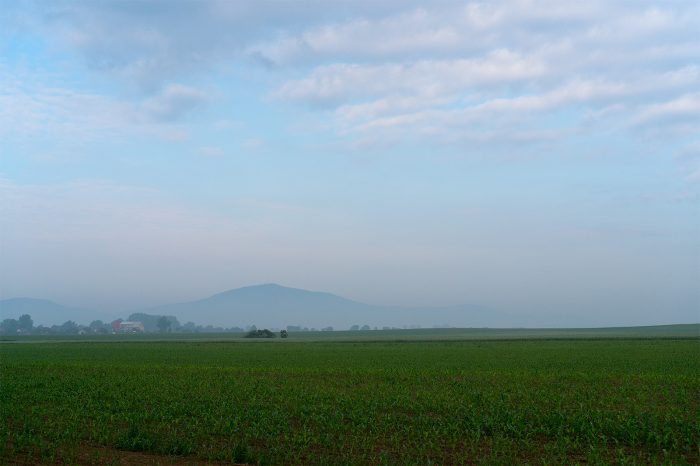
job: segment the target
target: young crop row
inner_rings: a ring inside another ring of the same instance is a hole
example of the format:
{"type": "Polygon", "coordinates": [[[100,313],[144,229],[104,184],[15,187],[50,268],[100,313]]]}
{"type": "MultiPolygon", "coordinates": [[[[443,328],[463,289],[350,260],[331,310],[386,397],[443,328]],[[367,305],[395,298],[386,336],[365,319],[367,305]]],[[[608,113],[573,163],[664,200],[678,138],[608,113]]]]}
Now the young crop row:
{"type": "Polygon", "coordinates": [[[271,464],[388,464],[639,463],[698,463],[700,444],[700,385],[697,341],[637,341],[516,342],[219,344],[215,343],[30,344],[2,346],[0,458],[10,461],[105,463],[105,451],[133,451],[205,461],[271,464]],[[84,452],[93,447],[103,448],[99,457],[85,459],[84,452]]]}

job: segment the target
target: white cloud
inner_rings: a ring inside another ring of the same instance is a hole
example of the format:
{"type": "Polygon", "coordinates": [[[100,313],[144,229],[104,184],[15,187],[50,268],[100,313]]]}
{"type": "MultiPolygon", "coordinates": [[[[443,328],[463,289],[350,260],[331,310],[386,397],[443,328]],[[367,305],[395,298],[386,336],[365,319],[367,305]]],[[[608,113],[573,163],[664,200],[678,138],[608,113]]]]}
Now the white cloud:
{"type": "Polygon", "coordinates": [[[234,1],[211,0],[175,3],[147,0],[128,2],[117,0],[78,2],[70,0],[58,0],[51,2],[38,2],[28,7],[30,20],[23,27],[42,30],[57,47],[65,46],[80,53],[90,68],[116,78],[130,86],[149,93],[158,89],[168,82],[179,81],[182,77],[209,71],[221,63],[240,57],[253,43],[267,40],[278,31],[311,27],[336,16],[339,10],[350,16],[373,17],[393,14],[405,8],[415,8],[416,1],[396,1],[370,2],[309,0],[303,3],[248,0],[234,1]]]}
{"type": "Polygon", "coordinates": [[[187,131],[176,122],[208,102],[208,97],[205,92],[195,88],[177,84],[168,85],[156,95],[142,99],[126,99],[121,96],[77,87],[64,76],[49,74],[40,69],[24,70],[13,75],[8,68],[0,65],[0,135],[7,141],[26,143],[44,138],[54,149],[63,144],[74,146],[88,142],[108,139],[115,136],[134,135],[149,135],[168,140],[182,140],[187,138],[187,131]]]}
{"type": "MultiPolygon", "coordinates": [[[[270,65],[272,95],[279,100],[300,103],[329,111],[339,135],[403,129],[427,138],[479,132],[497,134],[522,131],[523,120],[529,118],[526,134],[553,134],[546,120],[553,112],[568,109],[568,126],[585,125],[593,132],[596,120],[615,121],[618,128],[642,128],[645,122],[662,121],[689,129],[695,104],[688,100],[698,85],[700,50],[700,6],[692,2],[614,1],[567,2],[556,0],[443,1],[436,3],[395,1],[371,2],[327,2],[312,0],[301,5],[285,2],[213,1],[171,5],[160,2],[57,2],[35,4],[36,18],[27,25],[51,35],[53,41],[78,51],[90,67],[146,92],[149,97],[141,102],[97,102],[92,108],[113,109],[85,119],[87,127],[117,125],[121,114],[152,126],[170,123],[214,101],[200,89],[183,86],[184,75],[204,75],[250,56],[270,65]]],[[[29,102],[9,102],[12,108],[24,107],[19,118],[40,125],[44,106],[29,102]]],[[[69,106],[62,115],[57,108],[55,122],[80,120],[68,116],[69,106]]],[[[77,98],[75,113],[92,104],[77,98]]]]}
{"type": "Polygon", "coordinates": [[[496,139],[524,131],[529,135],[568,134],[548,128],[547,117],[555,112],[568,111],[568,126],[594,131],[604,120],[619,128],[639,127],[638,122],[660,112],[674,112],[676,122],[681,123],[680,113],[687,110],[686,121],[695,107],[686,99],[673,104],[674,108],[654,108],[656,101],[673,101],[700,87],[700,47],[697,32],[700,28],[700,8],[686,3],[656,5],[652,2],[587,2],[574,6],[569,2],[538,0],[514,0],[477,3],[436,5],[399,12],[379,18],[359,18],[313,27],[250,47],[248,51],[280,66],[312,67],[301,77],[283,83],[271,94],[278,99],[297,102],[332,111],[339,134],[354,137],[399,139],[402,130],[406,136],[448,140],[494,134],[496,139]]]}
{"type": "MultiPolygon", "coordinates": [[[[538,118],[549,113],[582,105],[591,109],[598,119],[623,116],[630,118],[640,112],[637,101],[662,93],[668,93],[700,85],[700,70],[696,67],[690,67],[656,76],[641,78],[635,82],[609,82],[601,80],[575,80],[545,92],[507,97],[497,97],[480,101],[464,103],[455,98],[446,98],[441,101],[418,96],[386,98],[340,106],[335,113],[342,132],[367,132],[402,128],[409,133],[421,132],[425,134],[444,134],[453,130],[463,135],[471,133],[466,128],[477,128],[480,132],[513,133],[519,130],[516,125],[525,122],[535,125],[532,129],[533,134],[556,134],[546,128],[537,129],[538,118]]],[[[590,118],[583,112],[576,118],[579,123],[591,123],[590,118]]],[[[691,103],[683,101],[682,108],[692,116],[691,103]]],[[[682,104],[676,103],[674,108],[682,104]]]]}
{"type": "Polygon", "coordinates": [[[149,117],[156,121],[173,121],[187,114],[197,108],[201,106],[207,101],[207,97],[205,93],[197,89],[182,85],[172,84],[167,86],[157,95],[145,101],[142,105],[142,109],[149,117]]]}
{"type": "Polygon", "coordinates": [[[422,56],[463,56],[467,54],[481,54],[493,48],[512,48],[518,46],[517,39],[522,39],[520,32],[524,30],[533,35],[548,34],[542,29],[566,22],[568,28],[586,26],[585,20],[592,20],[603,9],[598,2],[587,2],[575,5],[554,1],[493,1],[483,3],[471,2],[443,3],[401,12],[383,18],[373,19],[362,18],[310,28],[295,35],[290,35],[250,47],[249,52],[277,64],[306,63],[330,58],[338,60],[351,59],[364,60],[391,59],[422,56]]]}
{"type": "Polygon", "coordinates": [[[122,128],[129,119],[132,111],[131,105],[107,96],[58,87],[54,88],[46,87],[29,90],[16,90],[6,94],[0,94],[0,134],[8,138],[25,140],[40,136],[48,136],[60,139],[71,139],[78,140],[91,139],[107,132],[122,128]]]}
{"type": "Polygon", "coordinates": [[[687,122],[693,122],[700,125],[700,93],[688,93],[665,102],[648,105],[644,107],[635,120],[635,123],[642,125],[656,124],[655,125],[672,123],[687,122]]]}
{"type": "Polygon", "coordinates": [[[277,64],[285,64],[297,61],[307,61],[325,57],[339,57],[346,56],[379,58],[401,54],[451,49],[461,44],[465,33],[455,24],[441,23],[435,15],[422,8],[414,11],[374,22],[364,19],[358,19],[342,24],[325,25],[302,32],[299,36],[285,37],[274,42],[260,44],[251,48],[248,53],[256,55],[277,64]]]}
{"type": "Polygon", "coordinates": [[[530,59],[507,50],[495,50],[486,57],[475,59],[436,60],[422,60],[407,65],[401,64],[369,65],[347,64],[336,64],[315,68],[309,77],[296,81],[288,82],[272,94],[279,99],[314,103],[341,102],[354,98],[375,95],[405,93],[433,98],[460,91],[471,86],[487,87],[503,85],[540,76],[546,71],[544,65],[536,60],[530,59]]]}

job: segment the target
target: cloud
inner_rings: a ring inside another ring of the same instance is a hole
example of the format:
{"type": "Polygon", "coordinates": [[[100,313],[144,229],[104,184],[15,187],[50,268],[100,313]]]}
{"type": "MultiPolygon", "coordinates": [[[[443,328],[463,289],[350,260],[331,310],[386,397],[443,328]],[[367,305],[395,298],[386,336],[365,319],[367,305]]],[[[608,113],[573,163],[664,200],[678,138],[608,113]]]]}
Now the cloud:
{"type": "Polygon", "coordinates": [[[275,92],[273,96],[280,99],[313,103],[329,103],[346,101],[353,98],[386,94],[406,93],[431,97],[435,97],[460,91],[471,86],[489,87],[507,84],[543,75],[545,68],[543,64],[507,50],[496,50],[485,57],[476,59],[434,60],[423,60],[406,65],[402,64],[369,65],[341,64],[322,66],[315,69],[308,78],[287,83],[275,92]]]}
{"type": "Polygon", "coordinates": [[[156,121],[162,121],[167,122],[176,120],[201,106],[207,101],[207,97],[205,93],[197,89],[182,85],[172,84],[165,87],[158,95],[147,100],[142,105],[142,109],[148,117],[156,121]]]}
{"type": "Polygon", "coordinates": [[[485,3],[442,2],[429,8],[423,6],[412,10],[400,12],[390,16],[376,19],[361,18],[311,28],[295,35],[290,35],[268,42],[254,45],[248,52],[280,65],[299,62],[304,63],[329,59],[342,60],[353,59],[358,61],[408,59],[424,56],[463,56],[467,54],[480,54],[492,48],[511,48],[517,46],[515,39],[519,34],[513,31],[527,30],[532,36],[538,31],[564,24],[568,27],[583,26],[601,10],[601,5],[596,2],[574,5],[548,1],[494,1],[485,3]]]}
{"type": "Polygon", "coordinates": [[[574,82],[542,94],[530,95],[524,95],[508,98],[499,97],[470,105],[441,109],[428,109],[420,108],[414,112],[410,112],[378,118],[373,118],[382,113],[392,113],[388,110],[396,110],[396,106],[386,105],[380,105],[382,112],[377,111],[377,102],[369,105],[362,104],[345,106],[338,109],[338,113],[344,120],[350,122],[363,119],[367,120],[363,127],[372,126],[391,126],[406,123],[416,124],[422,121],[433,121],[435,125],[441,125],[452,126],[458,122],[467,123],[482,119],[500,117],[511,117],[519,115],[526,115],[551,110],[568,104],[584,102],[590,102],[600,99],[608,100],[615,97],[621,97],[630,91],[623,83],[611,83],[582,81],[574,82]]]}
{"type": "Polygon", "coordinates": [[[54,150],[64,144],[73,146],[93,141],[98,141],[126,135],[149,135],[168,140],[181,140],[187,138],[187,131],[177,125],[178,121],[205,105],[209,100],[207,93],[198,89],[178,84],[168,85],[156,95],[142,99],[126,99],[122,96],[76,86],[68,77],[49,73],[40,69],[21,70],[11,74],[11,68],[0,64],[0,135],[8,142],[32,143],[42,139],[49,141],[54,150]]]}
{"type": "Polygon", "coordinates": [[[566,124],[574,131],[610,131],[611,126],[640,133],[640,122],[660,112],[675,114],[674,120],[667,118],[668,124],[687,125],[695,106],[684,95],[700,87],[700,47],[696,39],[700,21],[700,8],[687,4],[656,5],[652,2],[587,2],[573,8],[564,2],[540,0],[515,0],[460,4],[443,4],[413,9],[378,18],[360,18],[317,26],[259,44],[248,50],[279,66],[294,66],[308,72],[279,86],[271,95],[278,100],[297,102],[332,114],[339,135],[389,141],[418,136],[423,140],[446,141],[468,138],[500,140],[518,134],[537,140],[570,133],[549,127],[556,112],[567,112],[566,124]],[[654,108],[658,101],[674,102],[674,108],[654,108]]]}
{"type": "Polygon", "coordinates": [[[111,97],[89,92],[60,87],[40,87],[31,89],[16,89],[7,93],[0,93],[0,135],[15,140],[30,140],[38,136],[56,138],[56,140],[71,140],[79,141],[96,138],[122,128],[131,119],[132,109],[130,103],[125,103],[111,97]]]}
{"type": "Polygon", "coordinates": [[[694,123],[700,127],[700,93],[685,94],[671,100],[646,106],[635,119],[635,123],[641,125],[661,125],[683,123],[694,123]]]}
{"type": "MultiPolygon", "coordinates": [[[[441,100],[423,97],[419,95],[386,97],[366,102],[344,104],[335,110],[335,116],[343,133],[402,131],[406,133],[440,136],[453,132],[463,138],[485,140],[492,139],[512,139],[516,134],[545,135],[550,139],[555,135],[567,136],[567,131],[554,131],[545,126],[538,127],[547,115],[570,108],[578,108],[582,106],[591,110],[596,117],[590,119],[585,112],[578,112],[575,120],[570,120],[569,125],[584,127],[613,118],[627,117],[631,124],[634,115],[642,111],[639,102],[658,95],[669,94],[700,85],[700,68],[689,67],[655,76],[643,77],[631,82],[596,80],[573,80],[553,89],[543,92],[465,102],[459,99],[459,94],[445,97],[441,100]],[[522,134],[521,124],[531,127],[522,134]]],[[[687,108],[689,116],[695,114],[687,108]]]]}
{"type": "Polygon", "coordinates": [[[678,52],[697,44],[693,34],[699,25],[698,6],[688,2],[658,4],[652,0],[609,2],[594,0],[573,5],[559,0],[494,0],[487,2],[443,1],[428,5],[420,1],[395,1],[367,2],[310,0],[300,3],[246,0],[234,2],[215,0],[172,4],[152,0],[83,2],[58,0],[33,4],[24,23],[27,28],[42,28],[57,46],[62,44],[81,54],[90,68],[107,73],[151,92],[168,82],[181,80],[184,75],[205,73],[221,64],[247,56],[278,66],[338,62],[412,62],[427,59],[453,59],[483,56],[495,50],[504,49],[527,55],[541,47],[570,44],[574,51],[565,65],[580,63],[585,66],[588,60],[613,56],[619,61],[640,50],[672,47],[678,52]]]}
{"type": "Polygon", "coordinates": [[[430,50],[439,51],[455,47],[462,42],[464,32],[449,22],[442,26],[437,17],[424,9],[419,9],[414,11],[374,22],[364,19],[357,19],[346,23],[320,26],[304,32],[296,36],[285,37],[272,42],[259,44],[249,49],[248,53],[257,55],[273,63],[281,65],[296,62],[307,62],[329,57],[336,59],[344,57],[367,57],[378,58],[407,53],[425,52],[430,50]]]}
{"type": "Polygon", "coordinates": [[[92,69],[144,93],[133,102],[114,102],[124,107],[108,115],[129,115],[151,125],[167,125],[191,115],[206,104],[216,105],[205,90],[181,84],[193,76],[228,78],[223,70],[250,65],[250,60],[266,63],[270,78],[261,82],[276,103],[287,102],[313,108],[311,118],[322,120],[341,138],[400,139],[400,130],[428,141],[449,141],[480,132],[494,139],[506,134],[543,135],[569,134],[551,126],[557,112],[567,112],[565,127],[593,134],[613,127],[648,136],[649,125],[663,121],[666,128],[692,129],[693,94],[698,85],[700,6],[690,2],[656,2],[651,0],[609,2],[598,0],[576,4],[557,0],[442,1],[432,4],[417,1],[341,2],[310,1],[303,3],[252,1],[231,2],[217,0],[171,4],[145,0],[129,2],[107,0],[102,2],[59,1],[33,4],[27,27],[44,33],[55,45],[78,53],[92,69]]]}
{"type": "Polygon", "coordinates": [[[196,153],[201,156],[208,157],[220,157],[226,154],[225,153],[224,150],[219,147],[209,146],[201,147],[197,149],[196,153]]]}
{"type": "Polygon", "coordinates": [[[43,26],[56,42],[78,52],[90,69],[107,74],[130,86],[148,93],[155,92],[166,83],[216,64],[218,58],[229,55],[237,49],[240,23],[228,17],[217,14],[220,9],[220,2],[191,3],[184,2],[173,5],[161,2],[140,0],[129,2],[107,0],[103,2],[83,2],[61,1],[38,5],[38,15],[44,19],[43,26]]]}
{"type": "Polygon", "coordinates": [[[154,0],[79,2],[71,0],[59,0],[52,2],[39,2],[28,7],[32,20],[25,23],[26,28],[43,30],[56,46],[64,46],[79,53],[89,68],[116,78],[129,86],[148,93],[153,92],[169,82],[178,81],[187,76],[205,73],[221,64],[244,56],[246,48],[281,31],[308,27],[336,16],[339,10],[350,16],[374,16],[394,13],[404,8],[414,8],[417,1],[403,2],[398,1],[370,2],[309,0],[303,3],[244,0],[233,2],[222,0],[171,3],[154,0]]]}

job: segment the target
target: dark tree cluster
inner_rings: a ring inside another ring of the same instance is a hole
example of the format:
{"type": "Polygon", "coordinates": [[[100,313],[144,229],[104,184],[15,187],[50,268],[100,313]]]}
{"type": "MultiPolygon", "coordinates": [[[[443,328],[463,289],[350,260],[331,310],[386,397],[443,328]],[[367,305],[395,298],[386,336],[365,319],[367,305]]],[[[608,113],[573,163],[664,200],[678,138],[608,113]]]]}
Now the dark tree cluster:
{"type": "Polygon", "coordinates": [[[248,332],[245,336],[247,338],[273,338],[275,337],[275,333],[267,329],[253,329],[248,332]]]}
{"type": "Polygon", "coordinates": [[[188,333],[242,333],[246,331],[243,328],[236,326],[228,328],[224,327],[208,325],[206,326],[198,325],[193,322],[188,322],[183,325],[174,329],[175,332],[188,333]]]}
{"type": "Polygon", "coordinates": [[[0,333],[5,334],[27,333],[31,333],[34,327],[32,318],[29,314],[25,314],[16,319],[4,319],[0,324],[0,333]]]}
{"type": "Polygon", "coordinates": [[[16,319],[4,319],[0,324],[0,334],[7,335],[16,335],[20,334],[29,335],[50,335],[73,334],[105,334],[109,333],[111,329],[110,325],[98,320],[91,322],[89,326],[80,325],[73,321],[69,320],[59,325],[45,326],[41,325],[35,326],[33,320],[29,314],[25,314],[16,319]]]}

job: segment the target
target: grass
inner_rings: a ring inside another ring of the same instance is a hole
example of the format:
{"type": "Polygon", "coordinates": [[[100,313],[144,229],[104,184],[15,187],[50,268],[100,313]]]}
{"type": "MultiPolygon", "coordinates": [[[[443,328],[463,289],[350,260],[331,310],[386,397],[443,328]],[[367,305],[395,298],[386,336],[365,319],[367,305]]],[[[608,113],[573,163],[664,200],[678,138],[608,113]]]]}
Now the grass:
{"type": "Polygon", "coordinates": [[[83,463],[138,462],[125,454],[139,455],[141,464],[215,462],[274,464],[611,464],[697,464],[700,459],[700,343],[699,339],[443,341],[400,341],[352,342],[296,341],[292,338],[273,342],[157,341],[50,342],[0,345],[0,463],[83,463]]]}
{"type": "MultiPolygon", "coordinates": [[[[289,337],[295,341],[397,341],[470,340],[535,339],[598,339],[613,338],[617,339],[652,338],[700,338],[700,324],[675,324],[666,325],[626,327],[588,328],[519,328],[514,329],[482,328],[399,329],[360,331],[313,331],[291,332],[289,337]]],[[[92,335],[0,335],[0,342],[82,341],[97,341],[101,342],[114,341],[235,341],[245,337],[246,332],[234,333],[187,333],[92,335]]]]}

